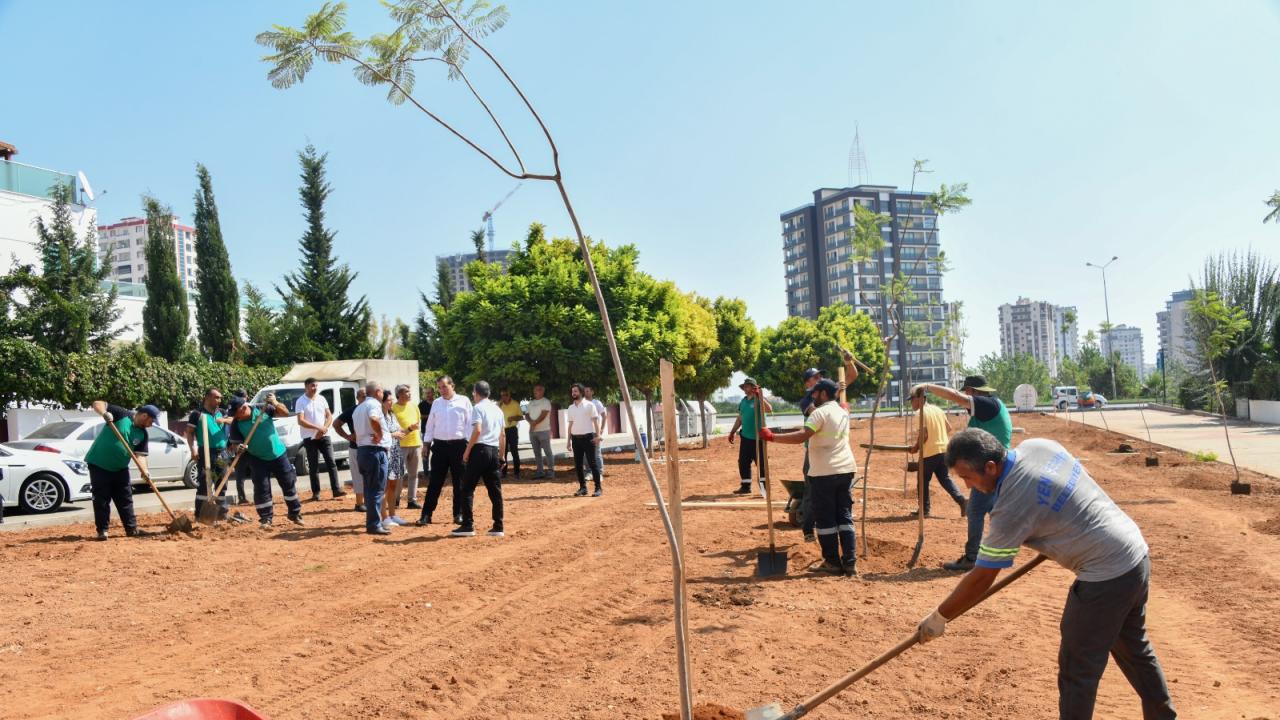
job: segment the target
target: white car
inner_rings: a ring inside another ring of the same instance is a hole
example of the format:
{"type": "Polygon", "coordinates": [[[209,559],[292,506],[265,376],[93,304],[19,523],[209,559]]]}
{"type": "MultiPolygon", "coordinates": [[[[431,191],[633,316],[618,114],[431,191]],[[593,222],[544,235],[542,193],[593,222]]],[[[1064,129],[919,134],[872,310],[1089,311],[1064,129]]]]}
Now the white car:
{"type": "Polygon", "coordinates": [[[27,512],[44,513],[57,511],[64,502],[83,500],[91,497],[88,467],[82,460],[58,454],[16,449],[0,446],[0,492],[5,507],[19,507],[27,512]]]}
{"type": "MultiPolygon", "coordinates": [[[[111,432],[100,417],[76,418],[45,424],[22,439],[5,443],[4,447],[60,455],[82,460],[96,437],[102,432],[111,432]]],[[[198,470],[185,439],[166,429],[154,425],[147,428],[149,453],[147,461],[154,482],[179,481],[189,488],[196,487],[198,470]]],[[[136,467],[130,465],[130,472],[134,483],[144,483],[136,467]]]]}

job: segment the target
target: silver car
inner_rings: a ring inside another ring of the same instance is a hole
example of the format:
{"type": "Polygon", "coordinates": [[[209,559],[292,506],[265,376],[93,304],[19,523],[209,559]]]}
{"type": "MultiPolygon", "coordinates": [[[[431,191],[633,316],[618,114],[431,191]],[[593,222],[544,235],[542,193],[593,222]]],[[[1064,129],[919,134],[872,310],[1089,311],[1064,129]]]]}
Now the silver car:
{"type": "MultiPolygon", "coordinates": [[[[49,423],[42,426],[20,440],[4,443],[7,447],[62,455],[81,460],[101,432],[111,432],[100,417],[87,418],[77,418],[49,423]]],[[[181,482],[188,488],[196,487],[198,470],[185,439],[166,429],[154,425],[147,428],[149,447],[148,464],[153,482],[181,482]]],[[[130,466],[130,473],[135,483],[144,483],[136,467],[130,466]]]]}

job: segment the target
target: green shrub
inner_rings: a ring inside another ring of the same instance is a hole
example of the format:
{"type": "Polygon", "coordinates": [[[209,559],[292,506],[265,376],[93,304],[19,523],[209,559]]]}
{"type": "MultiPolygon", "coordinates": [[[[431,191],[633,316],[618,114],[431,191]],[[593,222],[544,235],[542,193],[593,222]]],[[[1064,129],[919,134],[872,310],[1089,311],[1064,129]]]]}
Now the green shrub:
{"type": "Polygon", "coordinates": [[[1218,455],[1216,452],[1205,450],[1197,451],[1191,453],[1193,459],[1199,462],[1212,462],[1218,460],[1218,455]]]}

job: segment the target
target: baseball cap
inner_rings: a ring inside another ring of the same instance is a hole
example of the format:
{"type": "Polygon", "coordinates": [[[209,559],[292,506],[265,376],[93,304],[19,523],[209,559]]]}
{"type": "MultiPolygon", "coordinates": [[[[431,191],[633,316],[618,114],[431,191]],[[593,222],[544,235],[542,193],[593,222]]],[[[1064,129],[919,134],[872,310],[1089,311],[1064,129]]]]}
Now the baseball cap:
{"type": "Polygon", "coordinates": [[[229,412],[234,413],[247,403],[247,398],[235,394],[232,398],[229,405],[229,412]]]}
{"type": "Polygon", "coordinates": [[[758,387],[758,384],[755,379],[750,377],[746,377],[743,382],[739,386],[740,388],[748,385],[758,387]]]}
{"type": "Polygon", "coordinates": [[[815,376],[820,377],[823,375],[823,371],[816,368],[810,368],[805,370],[803,374],[803,379],[807,381],[815,376]]]}
{"type": "Polygon", "coordinates": [[[973,389],[982,392],[997,392],[996,388],[988,386],[985,377],[981,375],[972,375],[965,378],[961,389],[973,389]]]}
{"type": "Polygon", "coordinates": [[[823,379],[818,381],[812,388],[815,392],[820,390],[825,392],[832,398],[836,397],[839,391],[839,387],[837,383],[829,379],[823,379]]]}
{"type": "Polygon", "coordinates": [[[135,413],[144,413],[155,419],[159,419],[160,411],[154,404],[145,404],[135,408],[135,413]]]}

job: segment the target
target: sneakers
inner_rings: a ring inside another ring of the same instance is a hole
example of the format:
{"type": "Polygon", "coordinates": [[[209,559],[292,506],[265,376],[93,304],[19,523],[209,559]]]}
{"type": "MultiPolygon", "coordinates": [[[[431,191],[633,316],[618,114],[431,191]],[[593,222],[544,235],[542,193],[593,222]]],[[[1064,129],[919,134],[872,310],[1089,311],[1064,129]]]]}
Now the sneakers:
{"type": "Polygon", "coordinates": [[[384,520],[378,525],[389,533],[392,529],[396,527],[394,524],[388,521],[384,520]]]}
{"type": "Polygon", "coordinates": [[[856,564],[856,560],[847,560],[842,563],[844,575],[848,577],[857,577],[856,564]]]}
{"type": "Polygon", "coordinates": [[[810,569],[810,573],[826,575],[844,575],[844,569],[841,565],[829,562],[824,560],[821,564],[810,569]]]}
{"type": "Polygon", "coordinates": [[[391,515],[386,521],[394,524],[398,526],[403,526],[408,524],[409,522],[395,515],[391,515]]]}
{"type": "Polygon", "coordinates": [[[366,530],[366,533],[371,535],[382,536],[391,535],[390,531],[380,525],[374,529],[366,530]]]}
{"type": "Polygon", "coordinates": [[[492,528],[487,534],[488,536],[493,537],[505,537],[504,529],[502,524],[495,524],[492,528]]]}
{"type": "Polygon", "coordinates": [[[603,490],[601,486],[596,486],[592,494],[592,497],[601,497],[603,494],[603,490]]]}
{"type": "Polygon", "coordinates": [[[263,518],[259,520],[259,527],[263,529],[268,529],[272,528],[273,524],[272,518],[263,518]]]}
{"type": "Polygon", "coordinates": [[[962,556],[955,561],[944,563],[942,568],[952,571],[968,571],[975,567],[975,560],[967,557],[968,556],[962,556]]]}
{"type": "Polygon", "coordinates": [[[95,541],[104,541],[108,540],[108,534],[107,530],[103,529],[104,530],[98,530],[95,537],[95,541]]]}
{"type": "Polygon", "coordinates": [[[966,498],[961,497],[956,499],[960,509],[960,518],[967,518],[967,506],[968,502],[966,498]]]}
{"type": "Polygon", "coordinates": [[[739,495],[751,494],[751,486],[749,482],[745,483],[742,483],[738,489],[734,490],[732,494],[739,495]]]}
{"type": "Polygon", "coordinates": [[[146,531],[136,527],[130,528],[126,527],[125,530],[126,536],[131,537],[144,537],[150,535],[150,533],[146,531]]]}
{"type": "Polygon", "coordinates": [[[476,534],[472,525],[466,524],[461,524],[451,532],[449,536],[456,537],[474,537],[476,534]]]}
{"type": "Polygon", "coordinates": [[[574,493],[574,497],[584,497],[588,495],[587,487],[583,485],[574,493]]]}
{"type": "Polygon", "coordinates": [[[422,506],[415,500],[410,499],[407,504],[407,509],[416,510],[420,510],[422,506]]]}
{"type": "Polygon", "coordinates": [[[301,514],[300,513],[296,514],[292,514],[288,516],[289,521],[299,526],[305,526],[305,523],[301,514]]]}

